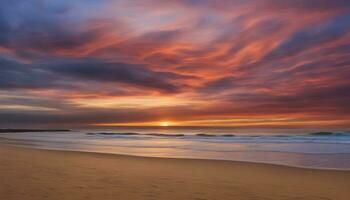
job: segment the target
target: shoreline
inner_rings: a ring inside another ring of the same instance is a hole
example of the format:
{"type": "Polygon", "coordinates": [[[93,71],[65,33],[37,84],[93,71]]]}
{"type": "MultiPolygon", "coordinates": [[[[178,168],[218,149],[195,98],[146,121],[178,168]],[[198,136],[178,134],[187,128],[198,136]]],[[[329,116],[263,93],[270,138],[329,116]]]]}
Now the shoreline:
{"type": "MultiPolygon", "coordinates": [[[[48,151],[56,151],[69,152],[86,153],[99,154],[121,156],[125,156],[145,158],[173,159],[193,160],[197,160],[227,162],[237,162],[257,164],[262,164],[278,166],[295,168],[315,170],[339,171],[350,171],[349,167],[345,169],[341,168],[319,167],[309,167],[301,165],[286,164],[260,161],[242,160],[219,159],[219,158],[214,159],[208,158],[184,157],[180,157],[152,156],[136,155],[125,153],[117,153],[98,151],[79,150],[75,149],[52,148],[48,147],[42,147],[39,145],[32,145],[34,144],[29,145],[20,141],[16,139],[16,140],[5,138],[0,137],[0,146],[3,145],[16,148],[34,149],[48,151]],[[14,141],[13,143],[9,142],[1,142],[5,140],[14,141]]],[[[323,154],[309,153],[281,152],[275,151],[277,152],[271,152],[269,151],[265,152],[259,151],[259,153],[280,153],[300,155],[350,155],[349,153],[338,153],[330,154],[332,153],[323,154]]]]}
{"type": "MultiPolygon", "coordinates": [[[[200,158],[196,158],[186,157],[188,158],[180,157],[172,157],[150,156],[145,156],[128,154],[103,152],[78,150],[65,149],[53,148],[38,147],[26,145],[16,144],[8,144],[0,143],[0,147],[2,146],[1,145],[10,147],[15,148],[31,149],[47,151],[56,151],[72,153],[82,153],[93,154],[111,156],[119,156],[132,157],[148,159],[148,158],[153,159],[173,159],[184,160],[207,161],[212,161],[225,162],[254,164],[261,165],[269,165],[274,166],[287,167],[299,169],[313,170],[332,171],[350,172],[350,169],[331,168],[313,167],[307,167],[299,165],[278,164],[274,163],[254,161],[237,160],[221,159],[200,158]]],[[[304,153],[291,153],[294,154],[300,154],[302,155],[304,153]]],[[[343,153],[343,154],[348,155],[348,153],[343,153]]],[[[335,155],[340,154],[342,153],[336,153],[337,154],[335,155]]],[[[279,153],[281,152],[276,152],[279,153]]]]}

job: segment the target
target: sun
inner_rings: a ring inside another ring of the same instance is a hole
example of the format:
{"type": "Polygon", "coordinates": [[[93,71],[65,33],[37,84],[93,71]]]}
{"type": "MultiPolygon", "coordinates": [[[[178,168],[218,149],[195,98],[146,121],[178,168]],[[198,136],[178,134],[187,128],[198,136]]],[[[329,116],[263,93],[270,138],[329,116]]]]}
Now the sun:
{"type": "Polygon", "coordinates": [[[169,126],[169,122],[165,121],[164,121],[159,124],[164,127],[165,127],[169,126]]]}

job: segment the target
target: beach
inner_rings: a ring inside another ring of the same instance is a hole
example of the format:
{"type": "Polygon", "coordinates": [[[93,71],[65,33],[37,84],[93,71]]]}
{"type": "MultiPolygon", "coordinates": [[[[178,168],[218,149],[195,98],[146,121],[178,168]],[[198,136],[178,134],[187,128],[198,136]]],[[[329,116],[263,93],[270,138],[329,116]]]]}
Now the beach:
{"type": "Polygon", "coordinates": [[[52,199],[66,200],[71,199],[126,199],[130,200],[137,199],[192,199],[196,200],[213,199],[226,199],[249,200],[258,199],[285,200],[313,200],[320,199],[349,200],[350,171],[323,170],[307,169],[275,165],[228,161],[189,159],[153,158],[96,153],[46,150],[16,147],[0,144],[0,199],[13,200],[29,200],[52,199]]]}

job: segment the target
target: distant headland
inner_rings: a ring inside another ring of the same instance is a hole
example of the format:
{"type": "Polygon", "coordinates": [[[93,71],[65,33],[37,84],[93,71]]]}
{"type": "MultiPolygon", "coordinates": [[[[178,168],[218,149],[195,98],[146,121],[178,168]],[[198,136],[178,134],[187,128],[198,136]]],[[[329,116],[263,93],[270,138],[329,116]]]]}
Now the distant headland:
{"type": "Polygon", "coordinates": [[[29,132],[68,132],[72,130],[67,129],[0,129],[0,133],[12,133],[29,132]]]}

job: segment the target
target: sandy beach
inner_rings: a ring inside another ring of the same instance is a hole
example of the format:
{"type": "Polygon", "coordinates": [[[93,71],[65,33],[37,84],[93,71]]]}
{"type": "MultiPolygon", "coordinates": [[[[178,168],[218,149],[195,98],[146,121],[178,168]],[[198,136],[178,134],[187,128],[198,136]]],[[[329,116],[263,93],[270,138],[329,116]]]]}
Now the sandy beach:
{"type": "Polygon", "coordinates": [[[55,151],[24,148],[0,145],[0,200],[29,200],[52,199],[63,200],[74,199],[101,199],[106,200],[113,199],[188,199],[199,200],[226,199],[249,200],[263,199],[270,200],[348,200],[350,196],[350,171],[314,170],[273,165],[226,161],[221,161],[182,159],[151,158],[91,153],[55,151]]]}

